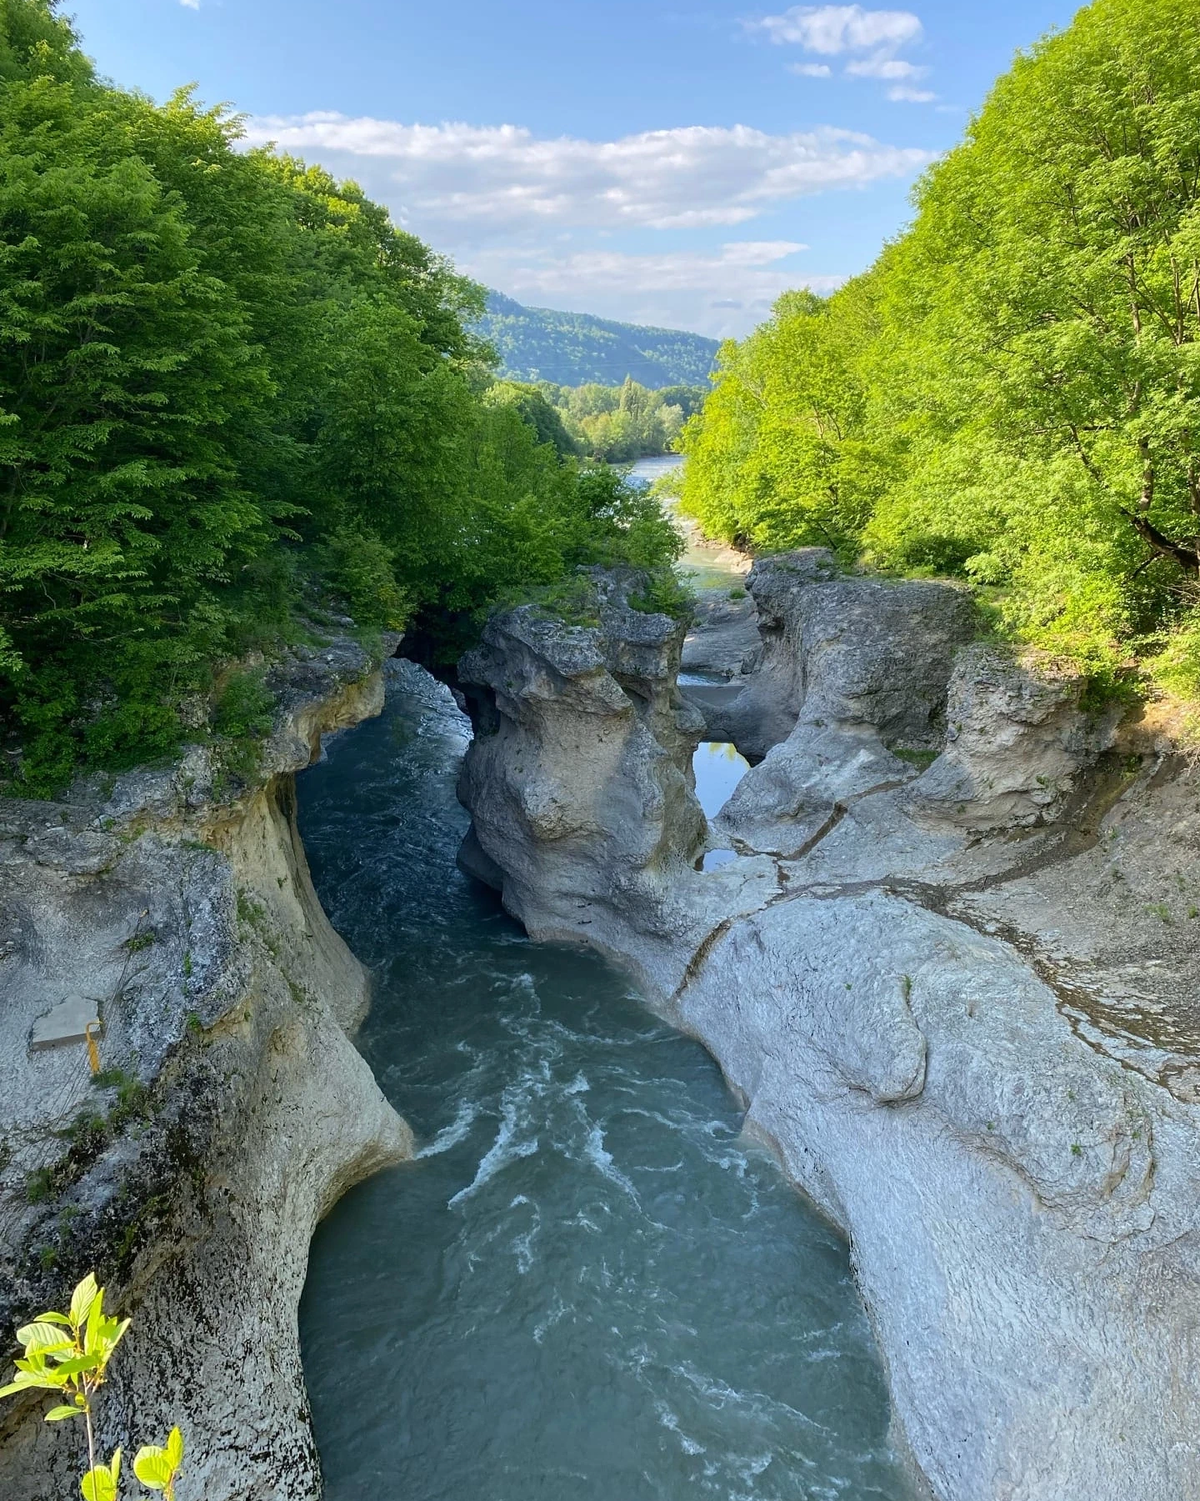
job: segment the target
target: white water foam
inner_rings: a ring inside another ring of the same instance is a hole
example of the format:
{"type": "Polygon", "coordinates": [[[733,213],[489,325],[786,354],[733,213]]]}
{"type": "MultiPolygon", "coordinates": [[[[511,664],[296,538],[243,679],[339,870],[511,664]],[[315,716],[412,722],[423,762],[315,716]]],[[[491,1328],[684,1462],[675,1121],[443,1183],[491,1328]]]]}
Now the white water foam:
{"type": "Polygon", "coordinates": [[[448,1207],[455,1207],[474,1194],[509,1163],[535,1154],[539,1148],[539,1137],[514,1142],[517,1126],[515,1099],[505,1098],[502,1105],[502,1117],[499,1129],[492,1146],[481,1161],[472,1182],[448,1200],[448,1207]]]}
{"type": "Polygon", "coordinates": [[[418,1160],[438,1155],[452,1148],[465,1139],[479,1114],[480,1107],[475,1102],[465,1101],[460,1104],[454,1121],[438,1132],[435,1137],[415,1154],[418,1160]]]}
{"type": "Polygon", "coordinates": [[[622,1188],[640,1208],[640,1198],[632,1182],[615,1167],[612,1155],[604,1148],[604,1133],[599,1124],[593,1124],[589,1130],[584,1150],[585,1159],[598,1169],[602,1175],[622,1188]]]}

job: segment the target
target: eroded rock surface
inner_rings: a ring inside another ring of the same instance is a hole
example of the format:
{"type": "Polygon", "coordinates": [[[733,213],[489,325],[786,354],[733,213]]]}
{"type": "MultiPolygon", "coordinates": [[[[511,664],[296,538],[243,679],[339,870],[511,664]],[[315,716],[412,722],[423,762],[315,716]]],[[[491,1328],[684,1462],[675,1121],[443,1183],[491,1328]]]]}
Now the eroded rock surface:
{"type": "MultiPolygon", "coordinates": [[[[293,773],[318,753],[320,736],[380,711],[383,685],[375,665],[351,639],[297,652],[269,675],[279,701],[275,730],[256,769],[230,772],[211,748],[193,747],[173,766],[130,774],[108,788],[82,786],[68,803],[0,802],[0,1026],[6,1068],[0,1091],[5,1163],[0,1174],[0,1324],[61,1304],[77,1277],[94,1268],[115,1306],[135,1317],[99,1406],[101,1444],[159,1442],[176,1421],[188,1435],[188,1492],[217,1501],[295,1501],[320,1495],[320,1476],[300,1364],[296,1316],[315,1222],[354,1180],[411,1154],[411,1132],[387,1103],[350,1039],[367,1006],[367,976],[329,924],[314,893],[294,818],[293,773]],[[78,994],[95,1001],[103,1026],[98,1080],[80,1044],[33,1052],[27,1046],[37,1018],[78,994]]],[[[44,1400],[0,1408],[0,1491],[8,1501],[47,1501],[76,1492],[83,1468],[76,1425],[41,1423],[44,1400]]]]}
{"type": "MultiPolygon", "coordinates": [[[[895,1412],[915,1460],[938,1501],[1197,1501],[1200,1482],[1200,786],[1166,745],[1117,738],[1113,713],[1088,709],[1077,682],[969,644],[966,600],[949,588],[830,577],[830,559],[807,552],[755,594],[766,629],[760,681],[745,686],[742,709],[765,714],[766,759],[748,773],[708,837],[740,856],[708,874],[693,868],[702,837],[674,740],[634,728],[665,724],[674,649],[665,651],[650,687],[608,672],[625,619],[613,613],[591,635],[595,690],[608,731],[583,735],[578,676],[509,671],[534,649],[513,623],[493,622],[486,675],[496,720],[471,754],[462,792],[511,910],[538,935],[589,941],[632,965],[657,1008],[705,1042],[747,1102],[748,1123],[774,1142],[790,1173],[844,1229],[889,1372],[895,1412]],[[537,805],[592,809],[563,833],[505,811],[536,766],[537,805]],[[651,790],[665,761],[681,774],[671,797],[651,790]],[[640,823],[595,812],[626,807],[640,823]],[[792,720],[779,739],[781,700],[792,720]]],[[[554,631],[536,638],[537,661],[555,660],[554,631]]]]}
{"type": "Polygon", "coordinates": [[[637,929],[645,939],[636,961],[661,982],[672,966],[681,927],[700,940],[722,902],[693,869],[706,844],[706,821],[695,798],[691,759],[703,729],[703,718],[681,698],[675,683],[686,622],[633,609],[628,602],[636,574],[596,575],[598,625],[571,625],[525,605],[494,617],[485,628],[482,645],[461,660],[459,674],[476,730],[463,766],[458,795],[475,816],[459,860],[465,870],[500,887],[505,905],[539,939],[584,937],[595,947],[625,954],[625,934],[637,929]]]}
{"type": "Polygon", "coordinates": [[[753,598],[744,587],[730,588],[707,587],[697,591],[693,620],[684,640],[681,661],[682,671],[729,680],[755,670],[761,657],[762,645],[757,625],[757,612],[753,598]]]}
{"type": "Polygon", "coordinates": [[[1010,653],[981,644],[959,653],[950,686],[946,717],[946,746],[938,761],[913,789],[913,806],[934,817],[980,831],[1039,824],[1055,818],[1076,786],[1079,776],[1111,745],[1120,713],[1112,707],[1089,713],[1084,706],[1085,684],[1081,676],[1046,664],[1029,671],[1010,653]]]}
{"type": "Polygon", "coordinates": [[[764,645],[758,662],[728,706],[708,718],[711,738],[729,739],[752,760],[760,759],[801,723],[846,730],[868,726],[885,739],[916,747],[939,743],[954,650],[973,634],[972,607],[963,592],[946,584],[841,576],[834,556],[825,549],[807,548],[758,560],[747,579],[764,645]]]}

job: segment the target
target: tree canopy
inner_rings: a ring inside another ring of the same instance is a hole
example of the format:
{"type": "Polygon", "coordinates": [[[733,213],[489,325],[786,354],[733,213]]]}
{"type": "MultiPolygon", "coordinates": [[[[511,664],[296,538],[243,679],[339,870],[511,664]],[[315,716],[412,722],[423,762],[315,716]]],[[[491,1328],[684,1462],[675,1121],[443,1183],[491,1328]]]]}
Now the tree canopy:
{"type": "Polygon", "coordinates": [[[654,566],[670,558],[672,540],[648,527],[633,493],[603,495],[541,411],[492,387],[491,354],[468,330],[485,296],[351,184],[271,151],[241,149],[238,118],[181,92],[163,107],[98,81],[54,0],[0,0],[0,715],[9,733],[9,782],[29,792],[55,789],[82,763],[119,766],[171,748],[181,735],[181,708],[209,688],[220,663],[294,639],[345,610],[366,630],[400,626],[418,616],[448,624],[448,641],[491,600],[515,588],[551,583],[577,564],[627,552],[654,566]]]}
{"type": "Polygon", "coordinates": [[[1142,656],[1177,684],[1200,690],[1200,355],[1200,14],[1191,0],[1094,0],[1067,29],[1038,43],[1000,80],[961,144],[929,172],[916,191],[914,224],[870,269],[826,300],[797,292],[781,298],[770,321],[739,345],[725,345],[705,411],[687,425],[684,506],[714,532],[769,548],[821,542],[886,569],[959,574],[987,589],[1006,628],[1103,676],[1142,656]]]}

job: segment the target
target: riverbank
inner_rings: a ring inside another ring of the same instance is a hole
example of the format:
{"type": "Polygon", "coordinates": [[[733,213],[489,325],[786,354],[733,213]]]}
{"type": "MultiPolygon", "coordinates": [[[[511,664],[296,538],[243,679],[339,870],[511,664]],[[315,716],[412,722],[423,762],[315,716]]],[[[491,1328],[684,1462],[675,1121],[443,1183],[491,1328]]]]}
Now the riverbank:
{"type": "Polygon", "coordinates": [[[748,1121],[774,1142],[790,1174],[850,1236],[855,1268],[883,1349],[895,1409],[916,1459],[939,1501],[1178,1501],[1200,1495],[1195,1340],[1200,1048],[1193,1010],[1200,974],[1182,914],[1200,882],[1191,831],[1200,825],[1200,792],[1167,742],[1085,699],[1083,682],[973,643],[968,603],[949,586],[841,576],[830,555],[814,550],[758,564],[749,582],[767,629],[762,666],[744,686],[741,721],[762,758],[710,826],[690,795],[690,755],[710,728],[676,691],[683,626],[604,603],[598,630],[531,633],[520,610],[494,619],[462,669],[488,728],[471,747],[462,784],[477,843],[494,864],[506,907],[537,937],[583,943],[628,966],[663,1014],[704,1041],[748,1103],[748,1121]]]}
{"type": "MultiPolygon", "coordinates": [[[[269,671],[277,716],[256,758],[230,769],[216,745],[191,746],[181,761],[129,773],[108,785],[81,786],[69,803],[0,801],[0,1028],[7,1066],[0,1090],[4,1127],[0,1182],[0,1320],[10,1332],[93,1269],[107,1289],[107,1306],[135,1316],[97,1405],[97,1441],[105,1453],[183,1428],[188,1465],[180,1493],[216,1501],[312,1501],[321,1484],[300,1360],[296,1316],[313,1228],[347,1186],[411,1153],[411,1132],[383,1096],[350,1039],[368,1008],[369,976],[328,921],[314,892],[295,819],[294,775],[319,753],[321,736],[378,714],[383,698],[380,663],[351,638],[294,650],[269,671]],[[91,1071],[80,1008],[96,1021],[99,1074],[91,1071]]],[[[52,1501],[75,1492],[86,1463],[81,1425],[42,1423],[43,1393],[0,1407],[0,1491],[8,1501],[52,1501]]]]}

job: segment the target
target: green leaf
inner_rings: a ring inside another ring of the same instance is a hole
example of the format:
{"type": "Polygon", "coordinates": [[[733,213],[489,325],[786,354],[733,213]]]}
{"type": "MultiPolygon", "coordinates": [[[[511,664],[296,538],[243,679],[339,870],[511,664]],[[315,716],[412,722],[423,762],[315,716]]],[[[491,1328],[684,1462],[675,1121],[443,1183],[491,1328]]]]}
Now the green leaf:
{"type": "Polygon", "coordinates": [[[86,1354],[60,1362],[48,1376],[65,1378],[102,1368],[104,1361],[99,1355],[86,1354]]]}
{"type": "Polygon", "coordinates": [[[182,1459],[182,1438],[179,1439],[179,1459],[173,1459],[170,1445],[179,1431],[175,1429],[166,1449],[158,1446],[144,1446],[134,1459],[134,1471],[141,1483],[151,1490],[165,1490],[171,1483],[182,1459]]]}
{"type": "Polygon", "coordinates": [[[84,1501],[116,1501],[120,1470],[121,1450],[119,1446],[114,1452],[109,1465],[98,1465],[82,1478],[80,1486],[84,1501]]]}
{"type": "Polygon", "coordinates": [[[73,1292],[70,1305],[70,1323],[77,1328],[87,1320],[93,1304],[100,1294],[94,1274],[90,1273],[79,1282],[73,1292]]]}
{"type": "Polygon", "coordinates": [[[183,1438],[180,1430],[176,1425],[172,1429],[167,1441],[166,1452],[169,1459],[176,1470],[181,1466],[184,1455],[184,1447],[183,1438]]]}
{"type": "Polygon", "coordinates": [[[40,1314],[35,1321],[37,1323],[48,1323],[66,1326],[70,1327],[70,1319],[64,1314],[52,1311],[48,1311],[40,1314]]]}
{"type": "Polygon", "coordinates": [[[55,1422],[82,1415],[82,1409],[71,1405],[61,1405],[53,1408],[45,1414],[44,1422],[55,1422]]]}
{"type": "Polygon", "coordinates": [[[0,1389],[0,1398],[25,1390],[35,1389],[56,1390],[65,1385],[65,1378],[58,1380],[47,1377],[41,1377],[22,1372],[17,1375],[16,1380],[0,1389]]]}
{"type": "Polygon", "coordinates": [[[89,1306],[87,1316],[87,1329],[85,1341],[85,1349],[93,1346],[103,1326],[103,1289],[97,1289],[95,1296],[89,1306]]]}
{"type": "Polygon", "coordinates": [[[64,1337],[62,1331],[53,1324],[40,1321],[36,1321],[17,1330],[17,1338],[28,1354],[37,1350],[44,1353],[73,1347],[73,1340],[69,1337],[64,1337]]]}

